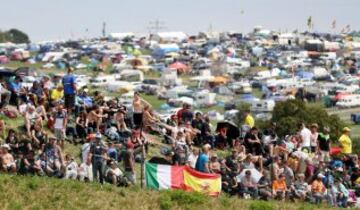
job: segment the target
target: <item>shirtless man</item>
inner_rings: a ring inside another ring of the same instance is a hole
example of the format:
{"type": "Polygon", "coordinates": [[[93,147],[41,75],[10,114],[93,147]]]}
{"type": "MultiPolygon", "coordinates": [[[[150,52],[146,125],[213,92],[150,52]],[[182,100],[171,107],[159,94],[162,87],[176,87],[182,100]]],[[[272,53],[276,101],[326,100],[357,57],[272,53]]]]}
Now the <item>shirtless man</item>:
{"type": "Polygon", "coordinates": [[[150,107],[151,105],[141,98],[138,92],[136,92],[134,93],[133,106],[133,122],[135,126],[136,127],[140,127],[142,124],[143,116],[144,106],[146,105],[150,107]]]}
{"type": "Polygon", "coordinates": [[[94,105],[96,106],[93,106],[92,110],[88,113],[87,118],[87,123],[86,127],[89,127],[95,129],[95,132],[99,132],[100,125],[102,122],[102,118],[106,117],[106,115],[103,115],[103,113],[102,109],[98,106],[94,105]]]}
{"type": "Polygon", "coordinates": [[[118,131],[123,131],[128,130],[125,122],[125,116],[126,112],[124,108],[119,108],[116,114],[115,115],[115,119],[117,126],[118,131]]]}
{"type": "Polygon", "coordinates": [[[10,146],[6,144],[2,146],[2,148],[3,154],[1,159],[2,167],[5,172],[12,173],[16,173],[16,164],[14,159],[12,155],[9,153],[7,152],[10,150],[10,146]]]}

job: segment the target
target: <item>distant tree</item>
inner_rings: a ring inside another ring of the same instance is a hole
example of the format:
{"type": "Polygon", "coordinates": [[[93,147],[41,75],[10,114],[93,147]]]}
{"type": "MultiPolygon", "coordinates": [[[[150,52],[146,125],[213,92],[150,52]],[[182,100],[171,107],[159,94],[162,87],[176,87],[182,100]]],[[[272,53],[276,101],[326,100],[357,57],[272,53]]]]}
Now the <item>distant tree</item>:
{"type": "Polygon", "coordinates": [[[12,42],[15,43],[29,43],[30,41],[29,37],[28,36],[28,35],[21,31],[17,29],[11,29],[7,32],[11,38],[12,42]]]}
{"type": "Polygon", "coordinates": [[[319,126],[320,130],[325,126],[329,127],[331,130],[331,134],[333,138],[337,138],[339,136],[341,129],[346,125],[337,115],[329,115],[325,109],[319,105],[307,104],[301,101],[297,100],[290,100],[283,102],[278,102],[275,107],[273,113],[272,118],[272,122],[276,122],[278,126],[277,131],[279,136],[283,136],[295,133],[299,123],[304,123],[308,125],[316,122],[319,126]]]}
{"type": "Polygon", "coordinates": [[[0,31],[0,43],[4,42],[8,42],[19,43],[29,43],[30,41],[28,35],[21,31],[17,29],[11,29],[8,31],[0,31]]]}

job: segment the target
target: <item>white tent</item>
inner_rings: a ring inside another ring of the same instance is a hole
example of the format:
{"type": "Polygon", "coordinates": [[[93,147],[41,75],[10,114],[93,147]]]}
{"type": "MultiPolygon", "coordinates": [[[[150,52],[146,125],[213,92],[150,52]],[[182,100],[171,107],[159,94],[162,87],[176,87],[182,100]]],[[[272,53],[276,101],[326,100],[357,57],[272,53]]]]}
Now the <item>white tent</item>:
{"type": "Polygon", "coordinates": [[[188,35],[183,32],[159,32],[155,35],[154,35],[153,39],[158,40],[156,39],[163,41],[176,42],[180,42],[187,39],[188,37],[188,35]]]}
{"type": "Polygon", "coordinates": [[[109,38],[115,39],[119,39],[119,40],[123,39],[127,37],[133,37],[136,35],[132,32],[125,32],[121,33],[111,33],[109,36],[109,38]]]}

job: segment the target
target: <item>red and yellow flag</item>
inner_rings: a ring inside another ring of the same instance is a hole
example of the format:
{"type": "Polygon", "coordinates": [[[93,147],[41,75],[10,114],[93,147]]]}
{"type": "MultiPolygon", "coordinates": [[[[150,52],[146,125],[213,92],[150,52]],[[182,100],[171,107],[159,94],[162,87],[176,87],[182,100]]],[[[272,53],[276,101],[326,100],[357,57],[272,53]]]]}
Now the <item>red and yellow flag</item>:
{"type": "Polygon", "coordinates": [[[194,191],[206,194],[212,196],[217,196],[220,194],[221,190],[221,176],[218,174],[212,174],[202,173],[190,168],[191,167],[185,167],[184,170],[184,190],[187,191],[194,191]]]}

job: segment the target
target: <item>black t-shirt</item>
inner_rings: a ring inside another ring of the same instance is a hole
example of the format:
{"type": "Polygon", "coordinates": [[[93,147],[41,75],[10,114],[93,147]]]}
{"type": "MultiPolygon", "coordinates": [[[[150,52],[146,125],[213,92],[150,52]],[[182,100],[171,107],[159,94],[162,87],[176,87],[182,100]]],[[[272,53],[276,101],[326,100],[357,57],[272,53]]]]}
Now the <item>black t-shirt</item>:
{"type": "Polygon", "coordinates": [[[330,151],[330,136],[328,135],[324,135],[326,134],[319,133],[318,138],[319,147],[321,151],[328,151],[326,152],[330,151]]]}
{"type": "Polygon", "coordinates": [[[90,152],[92,155],[92,159],[95,160],[103,160],[103,155],[106,151],[106,150],[103,144],[101,143],[98,145],[94,143],[93,143],[90,148],[90,152]]]}
{"type": "Polygon", "coordinates": [[[238,167],[238,165],[236,159],[235,159],[231,156],[230,156],[226,158],[226,163],[225,161],[226,166],[232,170],[233,172],[237,171],[238,167]]]}
{"type": "Polygon", "coordinates": [[[200,120],[194,119],[192,122],[192,127],[201,131],[203,126],[203,123],[201,119],[200,120]]]}
{"type": "Polygon", "coordinates": [[[245,146],[249,146],[250,144],[249,140],[248,142],[249,139],[253,140],[257,140],[256,139],[255,135],[249,132],[245,135],[244,140],[245,146]]]}
{"type": "Polygon", "coordinates": [[[201,131],[201,135],[204,136],[208,135],[205,133],[211,133],[211,129],[209,123],[205,122],[206,123],[203,123],[201,131]]]}
{"type": "Polygon", "coordinates": [[[192,114],[191,110],[185,110],[183,111],[181,117],[182,115],[182,120],[184,123],[189,122],[191,122],[193,119],[193,112],[192,114]]]}

